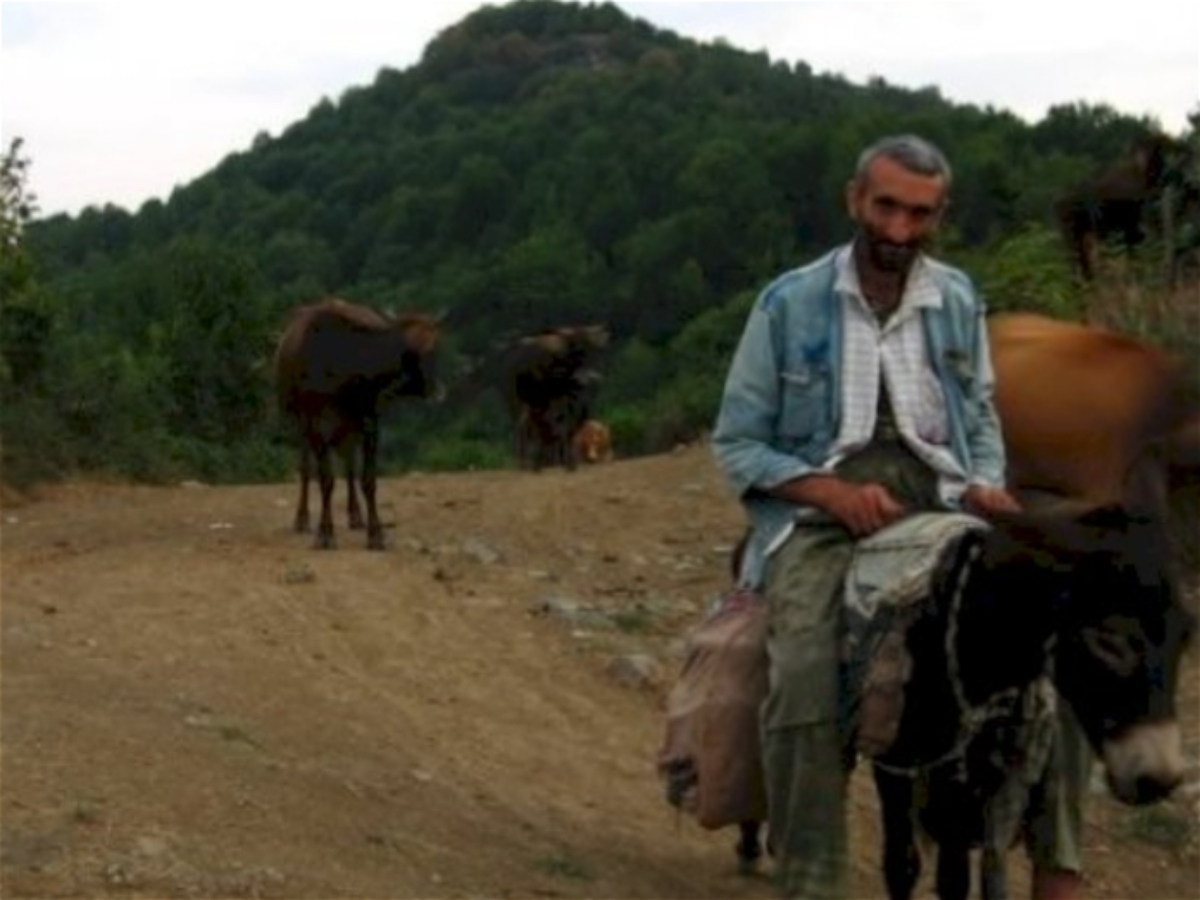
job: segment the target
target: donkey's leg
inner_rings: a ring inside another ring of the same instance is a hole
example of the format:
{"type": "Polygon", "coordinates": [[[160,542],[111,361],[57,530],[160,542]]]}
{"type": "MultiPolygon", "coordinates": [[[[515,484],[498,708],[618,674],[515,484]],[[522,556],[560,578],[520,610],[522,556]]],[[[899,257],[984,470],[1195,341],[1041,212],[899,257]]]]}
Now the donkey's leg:
{"type": "Polygon", "coordinates": [[[937,852],[936,891],[939,900],[968,900],[971,884],[970,847],[967,841],[952,840],[939,843],[937,852]]]}
{"type": "Polygon", "coordinates": [[[748,876],[756,873],[758,861],[762,854],[762,849],[759,837],[760,833],[760,823],[756,821],[744,821],[739,823],[739,840],[735,848],[738,859],[738,870],[739,874],[748,876]]]}
{"type": "Polygon", "coordinates": [[[921,871],[921,859],[917,841],[914,814],[914,782],[908,776],[886,772],[878,766],[873,766],[873,774],[881,809],[883,846],[882,850],[884,879],[889,900],[911,900],[921,871]]]}
{"type": "Polygon", "coordinates": [[[367,549],[372,550],[384,550],[383,527],[378,514],[376,497],[377,479],[378,419],[372,415],[365,418],[362,424],[362,442],[363,456],[362,487],[367,509],[367,549]]]}
{"type": "Polygon", "coordinates": [[[980,866],[980,878],[981,892],[984,900],[1007,900],[1008,890],[1006,855],[1004,851],[989,843],[985,843],[981,853],[980,866]]]}

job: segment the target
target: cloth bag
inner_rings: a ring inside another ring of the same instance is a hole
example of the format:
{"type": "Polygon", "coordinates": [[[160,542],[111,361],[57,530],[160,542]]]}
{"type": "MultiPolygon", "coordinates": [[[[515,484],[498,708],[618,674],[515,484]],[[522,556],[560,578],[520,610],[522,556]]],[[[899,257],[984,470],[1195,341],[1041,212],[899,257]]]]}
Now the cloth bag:
{"type": "Polygon", "coordinates": [[[691,633],[682,670],[666,701],[666,735],[658,755],[658,772],[665,780],[668,803],[689,814],[706,830],[743,822],[765,822],[767,815],[759,726],[759,708],[767,693],[768,666],[766,652],[767,606],[760,596],[741,588],[724,596],[720,604],[691,633]]]}

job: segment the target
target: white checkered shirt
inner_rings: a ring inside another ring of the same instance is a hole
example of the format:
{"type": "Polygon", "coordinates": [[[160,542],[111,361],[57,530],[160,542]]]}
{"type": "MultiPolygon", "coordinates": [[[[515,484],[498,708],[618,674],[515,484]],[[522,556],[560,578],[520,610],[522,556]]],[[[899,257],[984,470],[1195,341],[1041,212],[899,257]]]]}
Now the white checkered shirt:
{"type": "Polygon", "coordinates": [[[929,363],[919,309],[941,306],[942,298],[936,284],[920,257],[910,271],[899,307],[882,327],[862,294],[850,247],[838,255],[835,293],[851,295],[846,307],[843,353],[842,413],[840,429],[829,459],[822,468],[831,471],[842,459],[867,445],[875,429],[880,386],[885,383],[898,429],[906,445],[939,475],[939,491],[944,498],[961,496],[968,478],[951,451],[945,395],[929,363]]]}

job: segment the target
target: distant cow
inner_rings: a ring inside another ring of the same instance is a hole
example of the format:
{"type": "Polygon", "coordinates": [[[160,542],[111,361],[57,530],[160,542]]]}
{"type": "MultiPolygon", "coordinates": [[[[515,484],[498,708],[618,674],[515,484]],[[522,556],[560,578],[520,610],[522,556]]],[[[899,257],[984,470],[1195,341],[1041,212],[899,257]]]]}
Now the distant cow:
{"type": "Polygon", "coordinates": [[[611,461],[613,457],[611,435],[607,426],[599,420],[590,418],[583,422],[576,431],[572,441],[575,459],[580,463],[593,464],[611,461]]]}
{"type": "Polygon", "coordinates": [[[609,334],[602,324],[564,327],[517,339],[510,347],[506,367],[506,397],[516,432],[518,465],[537,471],[545,465],[562,465],[572,470],[576,465],[571,440],[581,424],[589,418],[591,405],[601,377],[594,366],[597,355],[608,343],[609,334]]]}
{"type": "Polygon", "coordinates": [[[1134,142],[1128,157],[1094,177],[1074,185],[1056,201],[1054,208],[1055,217],[1066,243],[1071,265],[1080,278],[1089,281],[1094,277],[1099,245],[1110,240],[1118,240],[1127,252],[1132,252],[1146,237],[1145,223],[1149,207],[1161,199],[1168,182],[1180,165],[1181,144],[1164,134],[1148,134],[1134,142]]]}
{"type": "Polygon", "coordinates": [[[296,308],[278,343],[274,363],[280,410],[291,421],[300,444],[300,493],[294,526],[298,532],[309,530],[308,488],[315,460],[321,492],[322,508],[313,546],[325,549],[335,546],[331,504],[334,481],[330,452],[337,451],[346,464],[350,526],[361,520],[354,491],[354,461],[360,448],[362,455],[362,489],[367,509],[367,548],[383,550],[383,531],[376,504],[376,490],[380,395],[423,398],[435,397],[440,391],[434,376],[433,361],[439,334],[439,320],[417,312],[392,319],[370,309],[336,298],[296,308]]]}

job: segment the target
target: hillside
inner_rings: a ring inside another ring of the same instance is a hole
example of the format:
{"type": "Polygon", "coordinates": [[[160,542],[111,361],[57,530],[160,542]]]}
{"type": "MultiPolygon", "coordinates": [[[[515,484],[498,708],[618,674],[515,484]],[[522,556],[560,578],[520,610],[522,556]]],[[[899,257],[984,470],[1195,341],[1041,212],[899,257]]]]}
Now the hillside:
{"type": "MultiPolygon", "coordinates": [[[[731,833],[705,833],[666,806],[652,766],[661,730],[660,702],[677,664],[679,638],[725,581],[726,553],[741,520],[702,447],[577,471],[411,474],[381,483],[389,549],[367,554],[363,534],[344,530],[339,483],[339,550],[319,554],[289,529],[296,486],[158,488],[84,484],[61,486],[3,508],[2,827],[0,893],[7,897],[445,897],[770,898],[768,882],[735,876],[731,833]],[[650,684],[630,685],[611,661],[635,653],[654,657],[650,684]]],[[[1170,846],[1196,834],[1193,795],[1152,813],[1129,813],[1097,797],[1088,834],[1093,898],[1180,898],[1196,892],[1196,848],[1170,846]]],[[[872,797],[860,770],[855,785],[856,897],[880,897],[872,797]]],[[[1188,667],[1188,739],[1195,754],[1197,729],[1195,658],[1188,667]]],[[[1026,875],[1018,863],[1012,896],[1027,896],[1026,875]]]]}
{"type": "MultiPolygon", "coordinates": [[[[862,148],[887,133],[918,132],[936,141],[954,163],[954,195],[936,253],[969,272],[993,310],[1025,308],[1078,319],[1086,306],[1054,227],[1053,202],[1073,182],[1120,160],[1152,124],[1085,103],[1064,104],[1032,125],[1007,112],[948,101],[934,85],[914,92],[872,77],[864,84],[720,41],[697,42],[627,15],[612,4],[520,0],[480,7],[429,42],[417,63],[399,69],[382,59],[374,79],[313,100],[305,116],[229,150],[214,168],[131,211],[112,204],[38,219],[32,196],[7,204],[10,231],[21,236],[20,251],[0,258],[0,417],[6,480],[27,485],[75,472],[108,473],[143,482],[263,483],[283,479],[292,460],[280,444],[269,372],[277,333],[296,306],[333,295],[393,312],[414,310],[444,315],[441,372],[457,401],[426,411],[420,432],[399,430],[382,449],[387,470],[499,469],[508,462],[511,424],[498,397],[469,397],[462,384],[490,366],[507,339],[565,325],[604,324],[612,332],[595,407],[626,456],[658,453],[703,434],[719,399],[721,378],[754,296],[773,278],[851,236],[843,189],[862,148]]],[[[1136,303],[1139,324],[1159,305],[1158,279],[1148,272],[1136,303]]],[[[38,148],[29,146],[7,163],[11,172],[37,171],[38,148]]],[[[1171,318],[1170,335],[1188,333],[1171,318]]]]}

